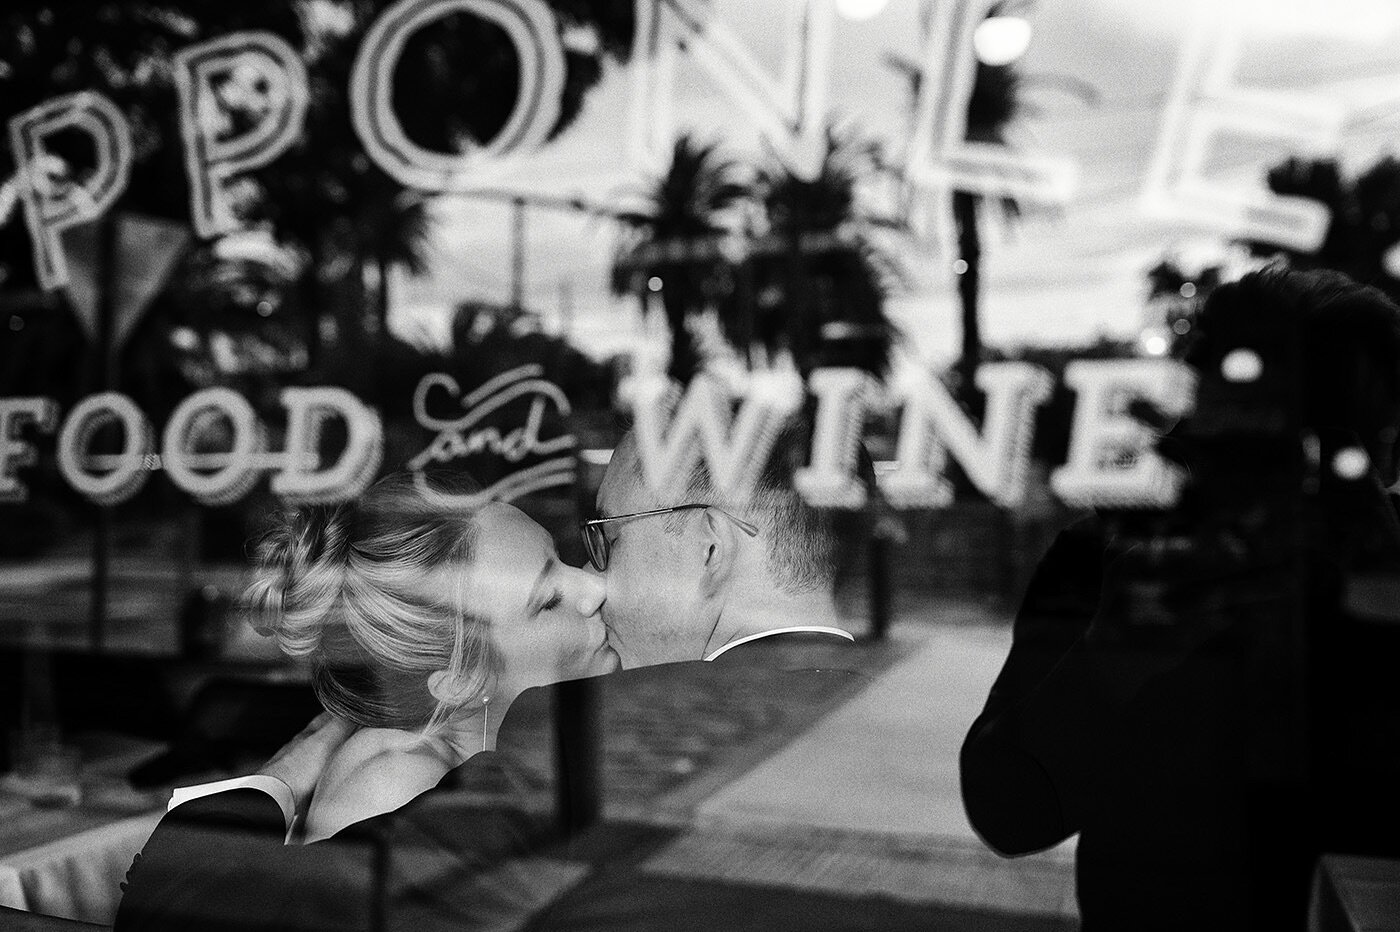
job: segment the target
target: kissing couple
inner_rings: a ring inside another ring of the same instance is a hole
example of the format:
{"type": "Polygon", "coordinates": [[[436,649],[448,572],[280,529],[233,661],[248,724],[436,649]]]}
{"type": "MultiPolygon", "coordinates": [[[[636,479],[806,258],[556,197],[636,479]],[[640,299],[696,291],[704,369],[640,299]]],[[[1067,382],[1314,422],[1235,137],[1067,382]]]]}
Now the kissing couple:
{"type": "MultiPolygon", "coordinates": [[[[595,676],[603,698],[637,688],[651,695],[698,687],[741,703],[769,696],[846,689],[856,675],[847,669],[786,669],[779,660],[762,677],[726,678],[727,662],[799,638],[839,645],[854,639],[839,623],[833,592],[838,542],[832,514],[809,507],[791,483],[805,453],[802,428],[792,422],[780,434],[752,492],[742,503],[722,499],[702,462],[673,488],[658,491],[645,484],[636,438],[624,435],[607,468],[596,501],[597,516],[581,523],[590,566],[566,566],[546,530],[511,505],[492,502],[470,511],[443,507],[438,497],[399,475],[381,480],[353,502],[292,512],[263,540],[250,597],[261,631],[274,635],[285,654],[305,659],[324,712],[254,775],[176,790],[169,810],[131,866],[115,925],[116,931],[185,929],[582,928],[746,928],[744,909],[708,898],[672,904],[638,895],[624,871],[598,870],[552,901],[539,902],[541,851],[568,854],[578,847],[510,802],[485,804],[457,788],[485,779],[512,784],[521,722],[548,700],[548,684],[595,676]]],[[[699,731],[700,723],[677,720],[675,732],[699,731]]]]}

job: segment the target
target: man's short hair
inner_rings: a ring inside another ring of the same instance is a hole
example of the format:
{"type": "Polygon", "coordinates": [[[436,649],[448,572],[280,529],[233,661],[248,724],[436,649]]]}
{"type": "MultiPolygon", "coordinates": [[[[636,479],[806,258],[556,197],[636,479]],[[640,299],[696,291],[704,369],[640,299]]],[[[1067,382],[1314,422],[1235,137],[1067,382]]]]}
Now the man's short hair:
{"type": "Polygon", "coordinates": [[[1385,293],[1331,270],[1292,270],[1272,266],[1217,288],[1205,302],[1196,324],[1195,347],[1187,350],[1187,362],[1205,354],[1217,330],[1226,325],[1237,307],[1267,309],[1280,326],[1296,326],[1303,427],[1336,428],[1354,432],[1377,463],[1390,464],[1396,441],[1396,423],[1400,413],[1400,309],[1385,293]]]}
{"type": "MultiPolygon", "coordinates": [[[[684,501],[743,508],[737,515],[757,525],[768,544],[767,569],[781,591],[794,595],[833,587],[839,555],[838,522],[832,511],[813,507],[804,500],[793,484],[796,471],[806,465],[810,435],[801,419],[792,418],[783,426],[773,443],[768,458],[749,499],[741,505],[724,501],[713,481],[703,459],[692,469],[681,489],[684,501]]],[[[873,485],[873,467],[864,449],[859,450],[858,475],[870,489],[873,485]]],[[[681,513],[667,517],[665,526],[669,533],[679,533],[688,515],[681,513]]],[[[639,482],[642,478],[640,458],[633,460],[639,482]]]]}

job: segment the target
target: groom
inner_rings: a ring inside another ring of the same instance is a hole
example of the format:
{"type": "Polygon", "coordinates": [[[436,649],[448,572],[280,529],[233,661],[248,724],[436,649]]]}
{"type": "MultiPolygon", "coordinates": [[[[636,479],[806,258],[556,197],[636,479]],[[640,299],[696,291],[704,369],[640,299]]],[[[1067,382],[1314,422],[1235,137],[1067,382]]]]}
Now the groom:
{"type": "MultiPolygon", "coordinates": [[[[454,806],[450,792],[431,791],[399,811],[363,823],[333,842],[301,847],[281,845],[293,812],[302,811],[323,765],[349,732],[348,725],[329,719],[312,724],[254,776],[184,793],[132,865],[115,929],[375,928],[403,922],[428,929],[486,927],[523,908],[537,882],[528,872],[501,880],[501,864],[538,850],[544,839],[538,823],[507,809],[454,806]]],[[[600,680],[605,698],[639,688],[648,696],[685,676],[685,689],[709,681],[732,701],[746,703],[801,688],[847,689],[855,675],[841,670],[774,670],[755,682],[727,683],[724,666],[741,654],[760,651],[780,640],[808,639],[838,645],[853,638],[839,626],[832,593],[838,542],[831,515],[810,508],[792,486],[806,449],[800,429],[790,428],[779,436],[752,497],[741,506],[721,501],[702,465],[682,485],[661,493],[645,486],[634,437],[624,437],[609,464],[598,498],[598,517],[584,524],[591,562],[609,581],[603,621],[626,670],[600,680]],[[700,670],[679,661],[719,661],[700,670]]],[[[580,885],[539,920],[551,929],[601,920],[609,927],[648,928],[667,924],[659,902],[639,902],[626,873],[604,871],[580,885]]],[[[545,700],[538,689],[518,699],[501,730],[501,748],[509,748],[518,709],[545,700]]],[[[695,909],[714,909],[717,927],[732,927],[736,917],[724,904],[672,904],[693,919],[695,909]]],[[[509,753],[472,758],[466,768],[509,768],[509,753]]],[[[675,721],[676,732],[698,727],[697,722],[675,721]]]]}
{"type": "Polygon", "coordinates": [[[615,451],[597,496],[598,517],[584,524],[592,567],[606,574],[608,589],[602,612],[610,641],[625,669],[692,659],[713,660],[742,644],[787,633],[853,639],[840,627],[832,592],[838,545],[831,515],[809,507],[792,486],[792,473],[803,465],[799,432],[792,427],[780,435],[754,491],[744,506],[725,508],[703,464],[697,466],[681,487],[659,494],[645,485],[635,436],[626,434],[615,451]]]}

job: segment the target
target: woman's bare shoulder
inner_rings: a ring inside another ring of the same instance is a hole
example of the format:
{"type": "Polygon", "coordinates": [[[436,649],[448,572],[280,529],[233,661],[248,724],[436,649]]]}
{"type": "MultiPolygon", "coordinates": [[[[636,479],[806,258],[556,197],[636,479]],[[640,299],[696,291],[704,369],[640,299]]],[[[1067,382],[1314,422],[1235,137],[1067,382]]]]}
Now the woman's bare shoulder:
{"type": "Polygon", "coordinates": [[[396,729],[366,728],[358,731],[343,744],[328,764],[321,782],[328,790],[339,790],[346,786],[368,781],[379,782],[389,778],[410,776],[432,770],[446,771],[447,767],[436,744],[413,733],[396,729]]]}
{"type": "Polygon", "coordinates": [[[306,831],[310,840],[326,837],[356,822],[397,809],[437,784],[449,767],[433,744],[411,733],[388,729],[362,729],[345,742],[328,764],[314,792],[306,831]]]}
{"type": "Polygon", "coordinates": [[[343,743],[328,763],[326,773],[336,770],[353,772],[370,761],[380,758],[396,756],[415,756],[432,753],[433,743],[420,735],[406,730],[387,728],[360,728],[343,743]]]}

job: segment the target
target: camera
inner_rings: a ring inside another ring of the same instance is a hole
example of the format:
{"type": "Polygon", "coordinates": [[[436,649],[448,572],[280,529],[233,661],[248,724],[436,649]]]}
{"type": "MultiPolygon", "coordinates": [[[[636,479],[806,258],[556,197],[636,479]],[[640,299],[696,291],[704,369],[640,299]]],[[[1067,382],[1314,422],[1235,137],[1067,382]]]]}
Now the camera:
{"type": "MultiPolygon", "coordinates": [[[[1299,334],[1285,316],[1271,314],[1267,308],[1239,305],[1185,345],[1184,359],[1197,372],[1197,392],[1193,410],[1160,434],[1155,451],[1187,475],[1179,502],[1168,510],[1102,510],[1108,544],[1104,597],[1109,621],[1140,638],[1172,639],[1179,628],[1208,625],[1222,612],[1259,610],[1264,602],[1280,603],[1296,596],[1296,576],[1287,569],[1302,553],[1309,442],[1302,428],[1299,334]]],[[[1146,406],[1129,409],[1153,427],[1166,427],[1159,414],[1146,406]]]]}

